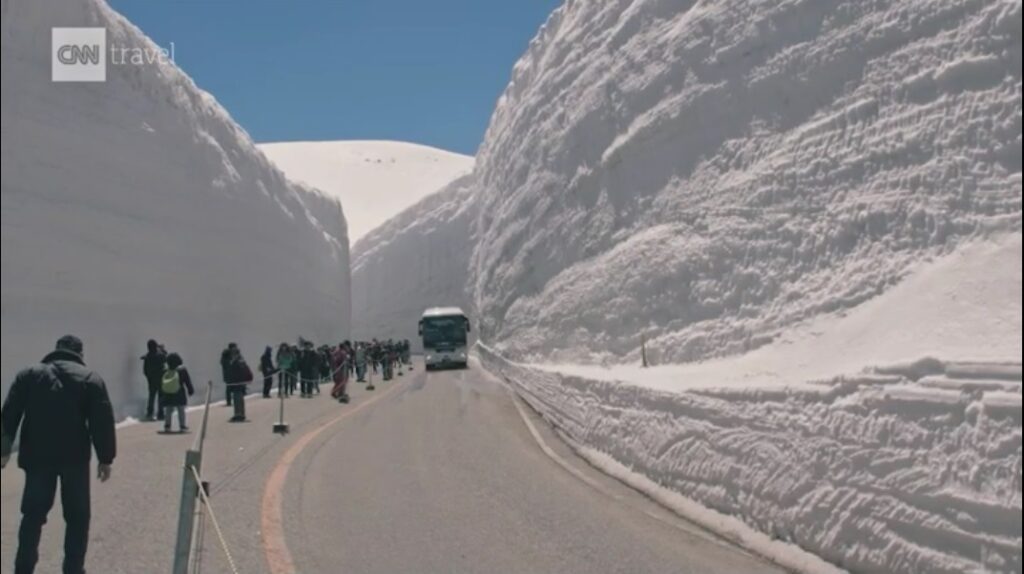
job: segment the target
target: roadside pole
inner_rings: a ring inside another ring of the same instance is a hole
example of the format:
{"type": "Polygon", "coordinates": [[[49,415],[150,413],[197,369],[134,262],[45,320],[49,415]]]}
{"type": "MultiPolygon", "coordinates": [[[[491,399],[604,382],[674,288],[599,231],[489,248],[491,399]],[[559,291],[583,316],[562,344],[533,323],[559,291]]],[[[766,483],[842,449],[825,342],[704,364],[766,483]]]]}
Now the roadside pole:
{"type": "Polygon", "coordinates": [[[190,562],[195,521],[196,506],[199,499],[201,485],[197,482],[195,476],[201,470],[204,445],[208,427],[208,421],[213,389],[213,384],[211,380],[208,384],[208,390],[200,434],[192,448],[186,452],[182,488],[177,536],[174,559],[173,574],[188,574],[190,562]]]}
{"type": "Polygon", "coordinates": [[[285,393],[282,387],[287,385],[286,380],[290,373],[284,372],[282,377],[279,377],[279,422],[273,426],[273,433],[278,434],[283,436],[288,434],[290,431],[289,425],[285,421],[285,393]]]}

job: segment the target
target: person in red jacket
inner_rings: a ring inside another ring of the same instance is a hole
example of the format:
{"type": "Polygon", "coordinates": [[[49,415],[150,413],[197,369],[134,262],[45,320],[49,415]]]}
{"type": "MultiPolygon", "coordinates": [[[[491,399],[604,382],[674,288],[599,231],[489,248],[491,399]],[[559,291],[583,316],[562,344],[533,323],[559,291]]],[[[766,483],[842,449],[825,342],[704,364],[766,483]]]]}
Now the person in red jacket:
{"type": "Polygon", "coordinates": [[[347,391],[347,387],[349,376],[348,364],[352,357],[351,346],[347,340],[332,352],[331,359],[331,364],[333,375],[334,387],[330,395],[342,403],[348,403],[350,399],[347,391]]]}

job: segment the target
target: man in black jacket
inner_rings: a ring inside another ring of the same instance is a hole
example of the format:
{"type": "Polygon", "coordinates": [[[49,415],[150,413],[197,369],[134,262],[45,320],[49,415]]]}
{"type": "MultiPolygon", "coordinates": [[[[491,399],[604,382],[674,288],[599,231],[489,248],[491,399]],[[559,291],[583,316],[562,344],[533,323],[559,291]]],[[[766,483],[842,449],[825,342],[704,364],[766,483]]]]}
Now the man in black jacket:
{"type": "Polygon", "coordinates": [[[83,574],[91,520],[90,465],[93,448],[99,461],[98,479],[105,483],[111,476],[111,467],[116,455],[116,439],[114,414],[103,379],[85,366],[83,344],[76,336],[65,336],[58,341],[56,350],[45,357],[40,365],[27,369],[18,375],[2,408],[2,461],[5,468],[11,453],[11,445],[20,428],[21,442],[18,461],[26,476],[21,509],[23,517],[19,533],[19,544],[14,574],[33,574],[38,560],[38,550],[42,529],[53,506],[59,480],[66,528],[64,574],[83,574]]]}
{"type": "Polygon", "coordinates": [[[234,415],[229,422],[246,422],[245,399],[248,389],[248,385],[253,382],[254,377],[252,371],[241,354],[237,344],[231,343],[222,356],[221,361],[224,379],[227,389],[228,404],[234,406],[234,415]]]}
{"type": "Polygon", "coordinates": [[[147,420],[164,420],[163,405],[159,404],[161,381],[166,368],[167,352],[154,340],[149,340],[147,344],[147,352],[142,358],[144,375],[147,381],[148,389],[148,396],[146,416],[147,420]]]}

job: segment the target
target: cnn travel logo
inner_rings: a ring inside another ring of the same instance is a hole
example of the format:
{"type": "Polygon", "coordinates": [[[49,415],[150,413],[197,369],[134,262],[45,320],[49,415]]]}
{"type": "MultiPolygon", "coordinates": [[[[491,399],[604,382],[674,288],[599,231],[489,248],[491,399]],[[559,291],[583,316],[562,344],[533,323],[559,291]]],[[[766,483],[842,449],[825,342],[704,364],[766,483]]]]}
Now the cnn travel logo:
{"type": "Polygon", "coordinates": [[[172,42],[169,49],[148,47],[123,46],[108,44],[107,29],[98,27],[88,28],[52,28],[52,82],[105,82],[107,78],[107,69],[109,65],[117,66],[128,65],[140,66],[174,62],[174,46],[172,42]]]}

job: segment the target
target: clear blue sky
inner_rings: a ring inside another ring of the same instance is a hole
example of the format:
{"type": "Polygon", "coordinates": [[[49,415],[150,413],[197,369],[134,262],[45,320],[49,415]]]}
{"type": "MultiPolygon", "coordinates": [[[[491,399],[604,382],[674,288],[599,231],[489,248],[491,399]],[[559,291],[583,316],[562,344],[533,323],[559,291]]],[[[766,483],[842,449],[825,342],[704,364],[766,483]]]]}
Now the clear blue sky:
{"type": "Polygon", "coordinates": [[[257,142],[350,139],[386,139],[416,142],[472,155],[479,146],[496,101],[509,81],[512,67],[547,17],[562,0],[107,0],[161,46],[175,45],[176,62],[204,89],[212,93],[257,142]]]}

